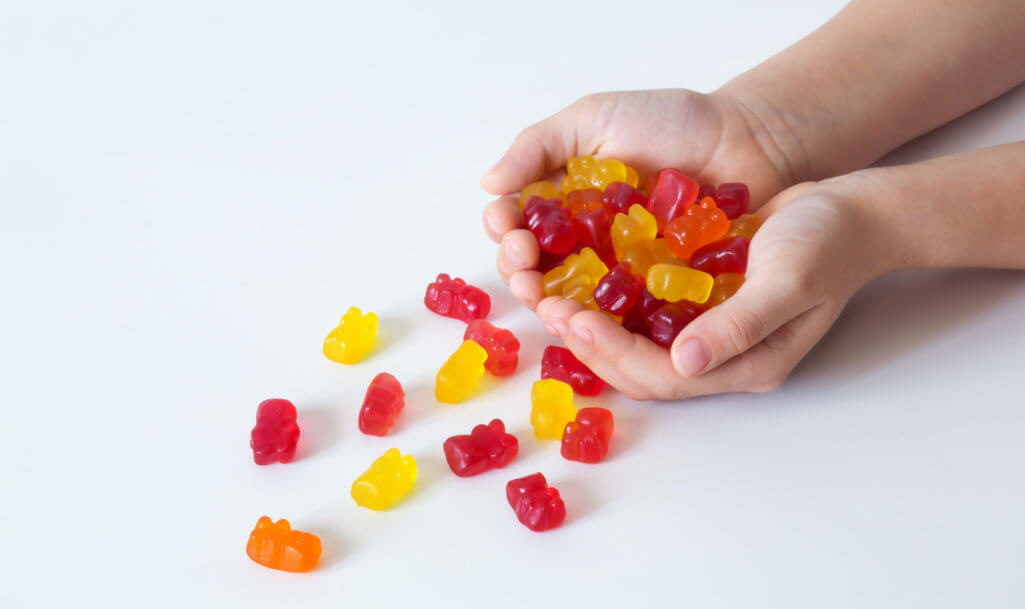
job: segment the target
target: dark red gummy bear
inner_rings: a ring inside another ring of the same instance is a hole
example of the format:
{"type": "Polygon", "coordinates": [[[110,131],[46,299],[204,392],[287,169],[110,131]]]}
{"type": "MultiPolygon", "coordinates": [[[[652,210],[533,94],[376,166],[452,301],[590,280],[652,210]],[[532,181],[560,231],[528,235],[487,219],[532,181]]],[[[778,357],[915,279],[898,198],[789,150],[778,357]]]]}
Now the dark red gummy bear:
{"type": "Polygon", "coordinates": [[[693,179],[674,169],[669,168],[660,171],[653,189],[649,194],[647,208],[654,216],[658,225],[659,233],[671,221],[684,213],[686,207],[694,204],[699,190],[699,185],[693,179]]]}
{"type": "Polygon", "coordinates": [[[593,249],[607,266],[615,265],[615,257],[611,239],[611,225],[608,215],[604,209],[577,214],[573,219],[573,223],[577,239],[580,244],[593,249]]]}
{"type": "Polygon", "coordinates": [[[651,340],[662,347],[670,347],[678,334],[691,322],[706,310],[703,306],[690,301],[682,300],[675,303],[670,303],[660,308],[654,313],[651,331],[651,340]]]}
{"type": "Polygon", "coordinates": [[[723,273],[731,273],[742,274],[746,271],[749,246],[749,238],[742,236],[737,236],[720,240],[701,247],[692,254],[690,264],[692,268],[716,276],[723,273]]]}
{"type": "Polygon", "coordinates": [[[548,486],[547,482],[541,473],[536,473],[531,475],[508,482],[506,489],[508,502],[514,510],[520,522],[533,531],[544,531],[557,527],[564,521],[566,514],[565,504],[561,498],[557,489],[548,486]]]}
{"type": "Polygon", "coordinates": [[[632,273],[630,264],[624,262],[616,265],[600,280],[593,291],[593,296],[597,305],[603,310],[615,315],[623,315],[635,305],[644,287],[644,282],[632,273]]]}
{"type": "Polygon", "coordinates": [[[632,333],[644,336],[650,339],[651,334],[650,327],[639,307],[635,306],[622,317],[622,327],[632,333]]]}
{"type": "Polygon", "coordinates": [[[443,447],[446,459],[450,468],[457,476],[464,477],[474,476],[494,468],[502,468],[512,461],[518,453],[518,442],[516,437],[505,432],[505,426],[501,420],[495,418],[487,425],[476,425],[469,435],[456,435],[445,440],[443,447]]]}
{"type": "Polygon", "coordinates": [[[384,371],[373,378],[369,386],[358,418],[358,427],[364,434],[382,436],[386,435],[393,425],[404,406],[404,392],[400,383],[394,376],[384,371]]]}
{"type": "Polygon", "coordinates": [[[463,340],[472,340],[485,349],[487,356],[485,367],[490,373],[496,376],[504,376],[512,374],[517,367],[520,344],[514,335],[509,330],[496,327],[484,320],[476,320],[469,323],[464,335],[463,340]]]}
{"type": "Polygon", "coordinates": [[[640,312],[648,327],[650,328],[654,321],[655,313],[662,307],[670,303],[667,301],[657,298],[653,295],[646,288],[641,291],[635,308],[640,312]]]}
{"type": "Polygon", "coordinates": [[[561,444],[561,454],[565,459],[587,463],[597,463],[604,459],[608,452],[610,439],[614,426],[612,413],[607,409],[595,407],[582,408],[577,412],[575,421],[567,423],[563,433],[561,444]]]}
{"type": "Polygon", "coordinates": [[[743,183],[724,183],[719,185],[715,193],[714,198],[717,206],[730,220],[748,212],[750,207],[750,193],[747,185],[743,183]]]}
{"type": "Polygon", "coordinates": [[[576,244],[577,238],[569,212],[564,208],[558,199],[547,200],[537,196],[532,196],[526,204],[523,213],[526,226],[536,238],[542,251],[557,254],[564,254],[570,252],[576,244]]]}
{"type": "Polygon", "coordinates": [[[711,197],[714,199],[716,191],[716,187],[714,185],[706,184],[702,184],[699,189],[696,201],[699,202],[703,199],[707,197],[711,197]]]}
{"type": "Polygon", "coordinates": [[[612,182],[606,186],[606,188],[602,195],[602,201],[610,217],[618,213],[622,213],[626,214],[631,206],[637,204],[646,206],[648,199],[636,189],[628,184],[620,182],[612,182]]]}
{"type": "Polygon", "coordinates": [[[468,323],[473,320],[485,318],[490,311],[491,304],[489,295],[482,290],[465,282],[459,278],[451,278],[446,274],[442,273],[437,276],[436,280],[428,285],[424,300],[426,307],[430,310],[441,315],[461,320],[468,323]]]}
{"type": "Polygon", "coordinates": [[[297,415],[296,409],[290,401],[283,399],[268,399],[259,404],[257,412],[257,423],[251,433],[251,445],[255,464],[264,465],[276,462],[287,463],[294,459],[300,431],[296,421],[297,415]]]}
{"type": "Polygon", "coordinates": [[[541,379],[551,378],[568,383],[577,394],[587,396],[597,395],[607,384],[581,362],[567,349],[551,345],[544,350],[541,366],[541,379]]]}

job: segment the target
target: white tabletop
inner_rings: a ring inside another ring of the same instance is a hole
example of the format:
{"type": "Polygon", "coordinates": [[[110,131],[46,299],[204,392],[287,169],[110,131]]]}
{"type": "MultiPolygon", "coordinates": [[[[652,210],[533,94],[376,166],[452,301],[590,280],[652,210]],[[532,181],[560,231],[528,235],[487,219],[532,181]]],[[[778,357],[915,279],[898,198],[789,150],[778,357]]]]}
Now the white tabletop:
{"type": "MultiPolygon", "coordinates": [[[[837,10],[841,1],[554,3],[364,3],[94,2],[7,3],[0,11],[0,272],[5,288],[0,309],[0,540],[0,607],[594,607],[639,601],[691,607],[1020,607],[1025,601],[1025,373],[1025,274],[993,271],[914,272],[884,278],[864,290],[782,389],[767,395],[725,395],[672,404],[633,403],[612,391],[576,403],[613,408],[617,427],[609,460],[596,466],[569,462],[529,434],[529,391],[549,338],[535,318],[512,301],[493,270],[494,247],[480,230],[480,209],[488,200],[476,181],[521,128],[592,90],[683,86],[707,91],[802,36],[837,10]],[[464,324],[428,313],[421,304],[425,285],[439,272],[455,273],[489,290],[494,300],[493,322],[513,330],[524,344],[520,369],[460,406],[439,405],[431,396],[434,374],[461,339],[464,324]],[[326,551],[320,568],[306,576],[270,571],[247,559],[244,542],[264,513],[321,536],[326,551]],[[505,470],[459,480],[444,466],[442,440],[499,416],[520,439],[522,454],[505,470]],[[393,445],[419,459],[421,479],[406,502],[382,514],[358,508],[348,495],[351,481],[393,445]],[[300,409],[301,455],[289,465],[255,466],[247,444],[257,404],[269,396],[290,398],[300,409]],[[538,535],[518,524],[503,495],[506,480],[541,470],[566,499],[569,515],[562,529],[538,535]],[[379,350],[356,367],[333,364],[320,354],[322,339],[352,304],[380,314],[383,334],[379,350]],[[385,439],[359,434],[355,417],[368,382],[379,371],[393,372],[407,388],[407,406],[396,431],[385,439]]],[[[1020,89],[892,156],[901,162],[1025,137],[1025,89],[1020,89]]]]}

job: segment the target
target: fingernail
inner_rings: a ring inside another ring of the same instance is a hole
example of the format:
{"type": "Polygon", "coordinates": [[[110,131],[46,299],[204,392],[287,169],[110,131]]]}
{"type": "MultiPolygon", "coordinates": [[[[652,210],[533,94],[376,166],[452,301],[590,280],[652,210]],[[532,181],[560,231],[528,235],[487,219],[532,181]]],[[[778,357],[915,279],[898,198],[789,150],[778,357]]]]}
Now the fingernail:
{"type": "Polygon", "coordinates": [[[573,333],[577,338],[583,342],[588,345],[592,345],[594,341],[593,335],[590,329],[587,328],[580,325],[578,325],[573,328],[573,333]]]}
{"type": "Polygon", "coordinates": [[[709,350],[704,341],[699,338],[690,338],[682,343],[675,351],[673,355],[674,362],[678,371],[685,376],[692,376],[697,374],[707,366],[711,360],[711,355],[709,350]]]}
{"type": "Polygon", "coordinates": [[[485,215],[485,221],[491,232],[497,235],[502,235],[503,233],[495,226],[494,219],[489,215],[485,215]]]}

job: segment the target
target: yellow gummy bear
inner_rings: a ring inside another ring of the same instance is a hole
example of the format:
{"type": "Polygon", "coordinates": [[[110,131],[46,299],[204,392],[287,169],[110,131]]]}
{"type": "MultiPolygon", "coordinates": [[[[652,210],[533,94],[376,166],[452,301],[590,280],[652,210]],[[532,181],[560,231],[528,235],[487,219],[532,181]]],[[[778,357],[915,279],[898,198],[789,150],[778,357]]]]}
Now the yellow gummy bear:
{"type": "Polygon", "coordinates": [[[545,199],[552,199],[554,198],[563,199],[563,193],[559,191],[557,187],[546,181],[539,181],[527,185],[521,191],[519,201],[519,207],[523,209],[532,196],[539,196],[545,199]]]}
{"type": "Polygon", "coordinates": [[[534,435],[539,439],[561,439],[566,424],[574,420],[576,416],[576,410],[573,401],[573,391],[571,385],[558,380],[549,378],[537,381],[533,385],[531,393],[531,400],[532,404],[530,420],[534,430],[534,435]]]}
{"type": "Polygon", "coordinates": [[[629,263],[633,273],[641,277],[646,277],[647,273],[651,266],[669,261],[673,258],[673,254],[663,238],[643,241],[630,248],[620,261],[629,263]]]}
{"type": "Polygon", "coordinates": [[[546,272],[542,279],[545,296],[565,296],[565,288],[587,284],[596,285],[598,281],[608,273],[608,268],[593,249],[584,247],[578,254],[572,254],[567,257],[562,264],[546,272]]]}
{"type": "Polygon", "coordinates": [[[618,213],[614,216],[610,232],[614,251],[617,259],[622,260],[630,249],[643,242],[656,239],[658,230],[657,222],[654,216],[638,203],[630,207],[627,214],[618,213]]]}
{"type": "Polygon", "coordinates": [[[392,448],[374,461],[369,468],[354,481],[351,490],[351,495],[358,505],[376,510],[387,509],[409,493],[417,478],[417,466],[415,458],[410,455],[403,457],[398,449],[392,448]]]}
{"type": "Polygon", "coordinates": [[[323,353],[330,360],[345,364],[353,364],[361,360],[374,346],[378,327],[378,319],[375,313],[369,312],[362,315],[359,308],[352,307],[343,316],[338,326],[329,333],[323,344],[323,353]]]}
{"type": "Polygon", "coordinates": [[[685,299],[699,304],[708,301],[714,282],[712,275],[675,263],[670,262],[652,265],[647,273],[646,284],[647,290],[657,298],[671,302],[675,302],[685,299]]]}
{"type": "Polygon", "coordinates": [[[611,182],[624,182],[633,187],[637,186],[639,179],[637,172],[620,161],[613,159],[604,159],[598,160],[589,156],[582,157],[572,157],[566,162],[567,175],[562,182],[562,192],[567,194],[572,191],[590,188],[596,188],[603,191],[611,182]]]}
{"type": "Polygon", "coordinates": [[[438,401],[453,404],[461,402],[470,396],[483,376],[485,368],[484,364],[487,358],[487,351],[475,342],[471,340],[465,340],[442,366],[436,376],[435,396],[438,401]]]}

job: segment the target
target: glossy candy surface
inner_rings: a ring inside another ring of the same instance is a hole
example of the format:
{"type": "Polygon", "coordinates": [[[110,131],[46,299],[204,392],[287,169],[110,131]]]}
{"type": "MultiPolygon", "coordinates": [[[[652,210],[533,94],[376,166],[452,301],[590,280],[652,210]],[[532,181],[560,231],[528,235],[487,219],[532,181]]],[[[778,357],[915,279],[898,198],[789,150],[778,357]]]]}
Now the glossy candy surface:
{"type": "Polygon", "coordinates": [[[564,521],[566,514],[566,509],[557,489],[548,486],[547,481],[541,473],[537,473],[509,481],[506,486],[507,500],[514,511],[519,521],[533,531],[539,532],[557,527],[564,521]]]}
{"type": "Polygon", "coordinates": [[[734,295],[743,284],[745,279],[743,275],[730,273],[724,273],[715,277],[715,281],[709,298],[704,305],[710,308],[721,304],[734,295]]]}
{"type": "Polygon", "coordinates": [[[364,358],[372,349],[376,339],[378,327],[378,319],[375,313],[370,312],[363,314],[357,307],[352,307],[344,314],[336,328],[332,330],[325,339],[323,346],[323,353],[328,359],[345,364],[354,364],[364,358]]]}
{"type": "Polygon", "coordinates": [[[582,408],[577,412],[575,420],[566,425],[562,436],[561,453],[565,459],[586,463],[597,463],[603,460],[608,453],[610,440],[614,427],[613,415],[608,409],[595,407],[582,408]]]}
{"type": "Polygon", "coordinates": [[[484,320],[474,320],[468,325],[464,335],[464,340],[471,340],[484,348],[487,353],[485,364],[486,370],[496,376],[506,376],[512,374],[517,367],[520,344],[511,331],[496,327],[484,320]]]}
{"type": "Polygon", "coordinates": [[[266,567],[291,572],[306,572],[315,568],[321,556],[322,550],[320,538],[312,534],[292,529],[289,522],[283,518],[274,523],[268,516],[260,517],[247,542],[246,553],[254,561],[266,567]]]}
{"type": "Polygon", "coordinates": [[[697,199],[699,184],[689,177],[674,169],[664,169],[658,173],[654,187],[649,193],[647,208],[655,218],[660,232],[674,219],[684,214],[686,208],[694,204],[697,199]]]}
{"type": "Polygon", "coordinates": [[[608,214],[603,210],[580,213],[573,218],[573,223],[578,243],[595,251],[606,266],[616,264],[610,235],[611,225],[608,214]]]}
{"type": "Polygon", "coordinates": [[[708,299],[715,279],[707,273],[676,264],[665,263],[651,266],[647,275],[646,288],[654,297],[671,302],[682,300],[688,300],[698,303],[703,303],[708,299]]]}
{"type": "Polygon", "coordinates": [[[383,372],[374,377],[367,390],[358,418],[358,425],[361,432],[369,435],[382,436],[386,435],[393,425],[404,406],[404,391],[398,380],[391,374],[383,372]]]}
{"type": "Polygon", "coordinates": [[[739,236],[737,237],[728,237],[701,247],[693,253],[690,264],[691,268],[708,273],[714,277],[724,273],[743,274],[746,270],[747,266],[749,245],[750,241],[747,237],[739,236]]]}
{"type": "Polygon", "coordinates": [[[729,219],[733,219],[747,213],[750,207],[750,194],[747,185],[743,183],[724,183],[719,185],[715,192],[714,197],[717,206],[729,219]]]}
{"type": "Polygon", "coordinates": [[[550,344],[544,351],[541,364],[541,379],[555,379],[569,384],[574,392],[583,396],[594,396],[600,393],[607,384],[583,363],[568,349],[550,344]]]}
{"type": "Polygon", "coordinates": [[[602,194],[601,200],[609,216],[613,216],[617,213],[627,213],[629,209],[632,205],[637,205],[646,206],[648,201],[646,197],[633,186],[622,182],[613,182],[608,185],[602,194]]]}
{"type": "Polygon", "coordinates": [[[446,460],[450,468],[457,476],[464,477],[475,476],[491,469],[504,467],[515,458],[518,451],[518,442],[516,436],[506,433],[503,421],[494,418],[488,425],[476,425],[469,434],[452,436],[445,440],[443,447],[446,460]]]}
{"type": "Polygon", "coordinates": [[[389,508],[409,493],[417,479],[417,461],[411,456],[402,456],[398,449],[391,448],[372,463],[370,467],[354,481],[351,490],[351,496],[358,505],[375,510],[383,510],[389,508]]]}
{"type": "Polygon", "coordinates": [[[545,273],[542,279],[543,288],[546,296],[563,296],[565,286],[570,285],[578,285],[582,282],[594,285],[608,272],[608,268],[592,248],[584,248],[577,254],[570,254],[562,264],[545,273]]]}
{"type": "Polygon", "coordinates": [[[594,188],[588,188],[581,190],[570,191],[566,196],[566,207],[570,214],[574,216],[581,213],[595,211],[604,211],[604,206],[602,202],[602,191],[594,188]]]}
{"type": "Polygon", "coordinates": [[[635,171],[616,159],[597,159],[587,156],[569,158],[566,165],[567,175],[562,182],[562,190],[565,194],[575,190],[594,188],[603,191],[611,182],[623,182],[633,186],[637,186],[638,176],[635,171]]]}
{"type": "Polygon", "coordinates": [[[668,304],[658,309],[653,316],[651,328],[651,340],[662,347],[670,347],[678,334],[692,321],[705,311],[704,307],[690,301],[681,301],[668,304]]]}
{"type": "Polygon", "coordinates": [[[600,309],[615,315],[623,315],[635,305],[642,289],[644,289],[644,283],[641,278],[633,274],[630,264],[624,262],[613,267],[598,283],[593,292],[593,298],[600,309]]]}
{"type": "Polygon", "coordinates": [[[524,217],[526,225],[536,239],[541,250],[553,254],[565,254],[571,251],[577,242],[575,229],[569,211],[561,206],[561,202],[556,199],[545,200],[535,196],[528,201],[524,209],[524,217]]]}
{"type": "Polygon", "coordinates": [[[521,190],[519,201],[519,206],[522,210],[531,197],[538,196],[544,199],[562,199],[563,195],[556,186],[546,181],[540,181],[529,184],[521,190]]]}
{"type": "Polygon", "coordinates": [[[673,254],[666,244],[665,239],[661,238],[643,241],[630,248],[620,261],[629,263],[635,274],[641,277],[646,277],[648,271],[652,265],[667,262],[673,258],[673,254]]]}
{"type": "Polygon", "coordinates": [[[617,258],[621,260],[630,249],[642,242],[655,239],[657,235],[657,225],[654,217],[643,206],[635,205],[629,209],[627,214],[616,214],[612,221],[611,236],[614,252],[617,258]]]}
{"type": "Polygon", "coordinates": [[[437,276],[436,280],[428,285],[425,295],[424,302],[428,309],[440,315],[461,320],[468,323],[473,320],[487,317],[491,307],[490,298],[487,293],[480,289],[467,283],[459,278],[453,278],[443,273],[437,276]]]}
{"type": "Polygon", "coordinates": [[[473,393],[485,371],[485,363],[488,357],[487,351],[473,340],[465,340],[439,370],[436,377],[435,396],[438,401],[452,404],[464,401],[473,393]]]}
{"type": "Polygon", "coordinates": [[[717,208],[712,198],[705,198],[699,204],[688,207],[683,214],[665,226],[664,233],[667,244],[676,256],[681,259],[688,260],[695,250],[708,243],[713,242],[723,237],[729,228],[729,222],[724,213],[717,208]]]}
{"type": "Polygon", "coordinates": [[[725,236],[728,237],[743,236],[751,240],[764,222],[758,216],[751,214],[744,214],[735,219],[730,222],[730,226],[725,236]]]}
{"type": "Polygon", "coordinates": [[[576,411],[573,401],[573,390],[567,383],[551,378],[536,381],[533,385],[531,395],[531,407],[530,421],[533,428],[535,437],[539,439],[560,439],[566,423],[574,419],[576,411]]]}
{"type": "Polygon", "coordinates": [[[300,432],[297,422],[297,413],[293,403],[284,399],[269,399],[260,403],[257,410],[257,422],[251,433],[251,446],[254,462],[259,465],[267,465],[275,462],[286,463],[292,461],[295,455],[300,432]]]}

